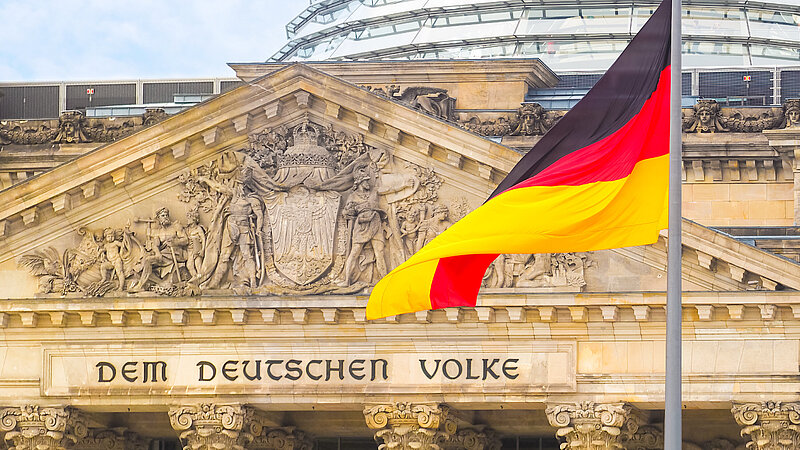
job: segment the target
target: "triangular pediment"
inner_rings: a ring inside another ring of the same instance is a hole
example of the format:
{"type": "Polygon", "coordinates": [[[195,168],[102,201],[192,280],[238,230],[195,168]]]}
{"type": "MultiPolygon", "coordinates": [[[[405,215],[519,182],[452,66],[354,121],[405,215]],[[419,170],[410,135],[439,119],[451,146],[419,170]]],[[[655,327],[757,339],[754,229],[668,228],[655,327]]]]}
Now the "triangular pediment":
{"type": "MultiPolygon", "coordinates": [[[[274,72],[123,139],[100,148],[0,193],[0,281],[14,281],[11,297],[31,296],[38,292],[101,295],[107,292],[142,291],[176,295],[231,289],[260,293],[355,293],[370,285],[381,273],[400,262],[449,223],[479,205],[521,156],[517,152],[444,121],[299,63],[274,72]],[[169,210],[169,224],[158,223],[161,208],[169,210]],[[126,289],[111,286],[124,278],[126,289]],[[170,236],[182,236],[172,247],[170,236]]],[[[570,254],[512,260],[501,269],[509,280],[486,279],[495,289],[584,291],[589,290],[662,290],[663,242],[649,247],[598,252],[588,257],[570,254]],[[641,280],[639,288],[607,277],[615,268],[641,280]]],[[[743,290],[751,286],[799,289],[800,281],[791,262],[754,248],[736,251],[737,241],[691,223],[684,242],[697,261],[685,277],[697,290],[743,290]]]]}

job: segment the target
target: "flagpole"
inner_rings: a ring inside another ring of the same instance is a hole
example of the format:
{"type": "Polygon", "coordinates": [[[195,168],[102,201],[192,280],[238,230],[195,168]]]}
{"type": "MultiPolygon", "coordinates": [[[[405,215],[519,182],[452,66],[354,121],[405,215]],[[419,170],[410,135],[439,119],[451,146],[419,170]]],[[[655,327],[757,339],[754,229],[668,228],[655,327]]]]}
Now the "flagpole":
{"type": "Polygon", "coordinates": [[[672,0],[671,39],[671,87],[670,110],[670,141],[668,235],[666,330],[665,424],[664,433],[664,450],[682,450],[682,424],[681,379],[682,373],[681,324],[682,320],[681,275],[681,227],[682,223],[681,204],[682,127],[681,106],[682,93],[681,86],[681,0],[672,0]]]}

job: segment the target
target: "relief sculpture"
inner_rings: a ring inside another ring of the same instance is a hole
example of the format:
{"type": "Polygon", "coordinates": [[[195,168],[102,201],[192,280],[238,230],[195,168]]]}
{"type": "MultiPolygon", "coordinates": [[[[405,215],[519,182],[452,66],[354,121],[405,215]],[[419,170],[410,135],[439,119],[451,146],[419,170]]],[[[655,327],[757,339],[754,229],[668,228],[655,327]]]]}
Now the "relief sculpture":
{"type": "Polygon", "coordinates": [[[64,295],[75,292],[98,297],[110,292],[145,293],[164,295],[199,295],[205,292],[232,290],[237,293],[281,294],[286,293],[352,293],[366,289],[451,224],[449,207],[439,202],[438,191],[442,181],[433,170],[396,160],[389,153],[364,144],[362,136],[343,133],[305,121],[294,127],[268,130],[252,135],[246,148],[223,152],[214,159],[184,172],[179,178],[178,204],[153,205],[153,217],[134,217],[124,227],[82,231],[80,245],[61,251],[48,247],[23,256],[18,262],[39,279],[40,293],[64,295]]]}
{"type": "Polygon", "coordinates": [[[521,287],[541,288],[562,287],[569,287],[580,290],[586,285],[585,270],[596,265],[588,253],[545,253],[532,255],[518,254],[504,254],[499,256],[488,269],[484,277],[484,286],[496,288],[521,287]]]}

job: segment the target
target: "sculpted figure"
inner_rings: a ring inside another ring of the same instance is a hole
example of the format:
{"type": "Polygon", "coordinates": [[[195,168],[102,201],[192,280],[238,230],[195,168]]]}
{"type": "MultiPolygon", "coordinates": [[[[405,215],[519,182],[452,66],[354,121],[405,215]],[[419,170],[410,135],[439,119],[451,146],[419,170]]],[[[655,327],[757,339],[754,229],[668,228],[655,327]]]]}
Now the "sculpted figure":
{"type": "Polygon", "coordinates": [[[186,262],[186,250],[189,242],[183,226],[171,220],[169,209],[161,208],[156,213],[156,219],[137,219],[138,222],[148,223],[148,238],[145,245],[145,253],[140,261],[142,270],[140,278],[134,289],[139,290],[144,289],[151,278],[156,278],[156,284],[161,285],[168,284],[165,275],[177,282],[183,282],[180,272],[180,263],[186,262]],[[154,269],[162,269],[163,273],[154,274],[154,269]],[[154,230],[151,226],[154,222],[156,226],[154,230]]]}
{"type": "Polygon", "coordinates": [[[109,275],[112,271],[119,281],[119,289],[124,291],[126,287],[125,283],[126,279],[125,273],[124,260],[129,255],[131,246],[129,234],[121,231],[118,234],[113,228],[105,228],[103,231],[102,256],[100,264],[101,282],[104,282],[110,279],[109,275]]]}
{"type": "Polygon", "coordinates": [[[715,100],[698,100],[694,107],[694,116],[689,127],[686,131],[698,133],[713,133],[717,131],[730,131],[721,123],[720,108],[715,100]]]}
{"type": "Polygon", "coordinates": [[[206,232],[203,226],[199,224],[199,212],[197,208],[187,211],[187,221],[186,232],[188,239],[188,249],[187,268],[192,278],[196,278],[202,269],[203,256],[206,244],[206,232]]]}
{"type": "Polygon", "coordinates": [[[409,104],[414,108],[444,119],[450,120],[454,119],[454,111],[455,99],[449,96],[446,89],[430,87],[413,86],[406,88],[399,96],[395,91],[390,93],[394,98],[409,104]]]}
{"type": "Polygon", "coordinates": [[[68,111],[61,114],[59,118],[59,124],[58,133],[52,141],[56,143],[81,143],[89,141],[84,131],[84,127],[86,120],[82,113],[75,111],[68,111]]]}
{"type": "Polygon", "coordinates": [[[424,245],[426,245],[437,236],[451,225],[449,218],[449,209],[444,205],[439,204],[435,206],[430,217],[421,222],[417,245],[421,248],[424,245]]]}
{"type": "Polygon", "coordinates": [[[241,259],[243,272],[242,277],[250,288],[258,287],[258,275],[263,275],[264,268],[260,256],[263,252],[262,246],[255,243],[262,241],[261,231],[264,225],[264,216],[263,207],[257,195],[249,189],[249,185],[252,181],[252,168],[245,166],[240,169],[240,176],[233,179],[233,188],[207,178],[201,178],[209,187],[229,197],[228,210],[229,214],[226,223],[226,232],[223,237],[217,269],[206,285],[213,288],[219,286],[227,272],[231,267],[237,248],[238,255],[241,259]]]}
{"type": "Polygon", "coordinates": [[[387,272],[386,260],[384,250],[385,245],[383,233],[383,220],[387,215],[379,206],[377,193],[373,188],[371,179],[367,174],[355,179],[353,192],[351,193],[345,206],[343,212],[348,221],[348,227],[351,243],[350,249],[345,264],[344,278],[342,285],[346,286],[354,282],[357,277],[357,266],[365,266],[359,260],[366,245],[370,243],[374,253],[376,268],[379,276],[384,276],[387,272]]]}
{"type": "Polygon", "coordinates": [[[420,209],[412,207],[402,215],[402,224],[400,227],[400,231],[403,244],[407,259],[409,257],[414,253],[419,250],[418,241],[419,230],[421,225],[420,214],[420,209]]]}
{"type": "Polygon", "coordinates": [[[531,104],[524,104],[518,111],[519,122],[514,130],[509,134],[513,136],[527,136],[542,135],[549,129],[545,109],[537,103],[531,104]]]}
{"type": "Polygon", "coordinates": [[[784,114],[785,119],[784,128],[796,128],[800,127],[800,99],[787,99],[783,106],[784,114]]]}

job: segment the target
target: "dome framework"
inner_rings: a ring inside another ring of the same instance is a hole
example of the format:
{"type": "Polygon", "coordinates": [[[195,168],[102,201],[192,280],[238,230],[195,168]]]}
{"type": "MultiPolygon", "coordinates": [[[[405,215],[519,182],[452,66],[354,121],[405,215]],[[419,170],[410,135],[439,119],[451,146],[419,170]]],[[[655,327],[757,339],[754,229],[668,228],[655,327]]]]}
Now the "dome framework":
{"type": "MultiPolygon", "coordinates": [[[[318,0],[309,5],[287,25],[288,42],[269,61],[355,60],[386,59],[460,59],[536,57],[558,72],[582,70],[605,70],[638,31],[659,4],[655,1],[613,1],[504,0],[463,2],[458,0],[318,0]]],[[[684,49],[684,67],[752,67],[800,65],[800,1],[794,0],[772,2],[685,0],[683,17],[684,49]]]]}

